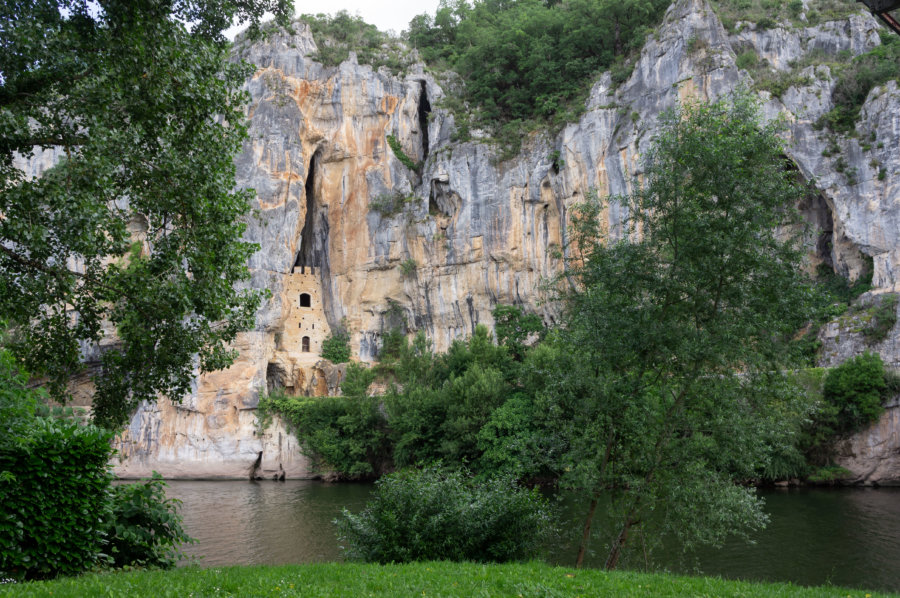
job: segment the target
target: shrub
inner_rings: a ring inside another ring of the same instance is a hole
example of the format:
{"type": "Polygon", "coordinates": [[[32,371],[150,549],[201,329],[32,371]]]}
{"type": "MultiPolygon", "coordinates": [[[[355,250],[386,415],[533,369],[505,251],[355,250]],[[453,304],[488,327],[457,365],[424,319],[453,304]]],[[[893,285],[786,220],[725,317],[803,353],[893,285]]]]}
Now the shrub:
{"type": "Polygon", "coordinates": [[[823,123],[828,125],[833,131],[846,132],[853,130],[859,118],[861,108],[871,90],[875,87],[900,76],[900,40],[890,33],[882,32],[882,44],[870,51],[855,58],[841,73],[835,85],[832,96],[835,106],[830,112],[823,116],[823,123]]]}
{"type": "Polygon", "coordinates": [[[313,458],[315,468],[321,472],[333,474],[346,479],[364,479],[380,474],[390,463],[386,431],[386,420],[380,409],[379,397],[367,397],[366,390],[374,376],[373,371],[352,363],[341,388],[347,396],[313,398],[288,396],[278,391],[260,399],[257,415],[262,422],[276,412],[295,434],[305,453],[313,458]]]}
{"type": "Polygon", "coordinates": [[[387,135],[386,139],[393,152],[400,162],[413,171],[420,174],[424,165],[420,162],[416,162],[403,151],[400,141],[394,135],[387,135]]]}
{"type": "Polygon", "coordinates": [[[751,49],[741,53],[736,59],[736,66],[741,69],[747,70],[754,69],[757,65],[759,61],[759,57],[755,51],[751,49]]]}
{"type": "Polygon", "coordinates": [[[14,443],[4,442],[0,449],[0,529],[0,576],[21,579],[51,578],[60,575],[74,575],[105,563],[103,555],[106,522],[109,516],[108,489],[111,479],[107,463],[111,454],[111,433],[92,426],[80,426],[75,423],[37,418],[27,436],[14,443]]]}
{"type": "Polygon", "coordinates": [[[347,59],[351,50],[356,51],[359,64],[369,64],[376,70],[382,66],[386,66],[395,74],[400,73],[412,62],[411,57],[402,47],[398,40],[378,30],[376,26],[367,23],[359,16],[351,15],[344,9],[332,15],[322,14],[304,14],[299,18],[309,24],[319,52],[312,57],[328,67],[336,66],[347,59]]]}
{"type": "MultiPolygon", "coordinates": [[[[561,116],[584,96],[597,73],[610,69],[615,84],[626,80],[634,62],[624,58],[634,56],[643,45],[649,32],[661,19],[670,2],[666,0],[620,0],[557,2],[491,2],[480,0],[471,3],[455,2],[439,7],[434,16],[420,15],[410,23],[407,39],[431,65],[447,65],[466,82],[462,91],[470,107],[470,125],[496,133],[503,122],[520,121],[518,128],[534,128],[538,122],[561,116]]],[[[456,111],[458,124],[464,111],[456,111]]],[[[458,133],[464,138],[465,130],[458,133]]]]}
{"type": "Polygon", "coordinates": [[[374,498],[359,515],[346,511],[335,521],[345,553],[350,559],[382,563],[434,560],[501,562],[533,558],[552,529],[549,504],[537,491],[519,488],[512,478],[498,478],[477,482],[465,472],[448,472],[434,466],[421,470],[405,470],[385,477],[378,481],[374,498]]]}
{"type": "Polygon", "coordinates": [[[872,344],[883,341],[889,334],[897,322],[897,313],[898,295],[894,294],[885,294],[880,299],[878,305],[871,310],[871,318],[869,326],[863,329],[863,334],[866,338],[868,343],[872,344]]]}
{"type": "Polygon", "coordinates": [[[481,454],[478,444],[478,431],[489,419],[493,410],[502,405],[513,389],[507,376],[514,375],[513,362],[506,349],[493,344],[490,333],[484,325],[478,325],[473,336],[466,341],[454,341],[445,355],[435,355],[422,345],[418,336],[412,347],[403,348],[395,368],[396,377],[401,386],[393,388],[384,396],[394,445],[394,462],[399,466],[409,466],[441,460],[456,463],[475,463],[481,454]]]}
{"type": "Polygon", "coordinates": [[[834,414],[829,423],[836,433],[841,434],[851,433],[878,419],[882,412],[882,397],[887,390],[887,386],[883,364],[880,355],[866,352],[853,358],[830,370],[825,379],[823,390],[823,399],[834,408],[834,414]]]}
{"type": "Polygon", "coordinates": [[[368,204],[369,210],[377,212],[382,216],[392,216],[402,211],[408,205],[416,201],[416,197],[413,195],[404,196],[402,193],[396,192],[380,194],[370,199],[368,204]]]}
{"type": "MultiPolygon", "coordinates": [[[[21,441],[27,436],[34,421],[35,411],[44,395],[40,391],[28,389],[28,375],[17,368],[12,354],[0,346],[0,452],[7,446],[21,441]]],[[[0,469],[1,476],[4,469],[0,469]]]]}
{"type": "Polygon", "coordinates": [[[845,479],[852,478],[854,474],[845,468],[838,466],[830,465],[817,468],[805,479],[809,482],[814,484],[831,485],[845,479]]]}
{"type": "Polygon", "coordinates": [[[351,352],[349,342],[349,333],[343,330],[339,330],[329,335],[323,342],[321,354],[322,358],[326,359],[336,364],[349,362],[351,352]]]}
{"type": "Polygon", "coordinates": [[[180,545],[193,542],[182,527],[182,517],[176,512],[181,501],[167,498],[165,492],[166,485],[159,473],[154,472],[152,478],[137,483],[118,485],[111,488],[112,523],[108,532],[108,553],[115,567],[131,566],[169,568],[174,566],[183,556],[180,545]]]}
{"type": "Polygon", "coordinates": [[[44,392],[27,388],[28,374],[17,369],[9,353],[0,348],[0,520],[0,578],[35,579],[78,574],[97,567],[133,565],[163,567],[173,566],[181,555],[178,545],[191,539],[184,533],[175,510],[176,501],[165,499],[164,484],[157,474],[147,483],[110,487],[112,478],[107,464],[112,454],[111,432],[90,425],[83,426],[72,408],[48,408],[43,404],[44,392]],[[38,412],[46,413],[46,417],[36,416],[38,412]]]}
{"type": "Polygon", "coordinates": [[[412,277],[415,273],[418,267],[417,263],[414,258],[409,258],[400,263],[400,269],[402,276],[407,278],[412,277]]]}

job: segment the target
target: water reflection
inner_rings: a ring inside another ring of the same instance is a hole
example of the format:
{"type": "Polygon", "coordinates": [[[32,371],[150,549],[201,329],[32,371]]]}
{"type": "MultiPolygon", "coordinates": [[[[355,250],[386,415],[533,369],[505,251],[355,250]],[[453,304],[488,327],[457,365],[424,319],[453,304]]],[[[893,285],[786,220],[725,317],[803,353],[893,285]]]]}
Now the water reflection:
{"type": "MultiPolygon", "coordinates": [[[[735,539],[720,549],[703,549],[685,556],[674,546],[664,546],[653,556],[656,567],[679,572],[697,572],[737,579],[787,581],[805,585],[835,584],[843,586],[900,591],[900,489],[803,489],[786,491],[762,491],[771,520],[768,528],[754,536],[755,545],[735,539]]],[[[184,501],[183,515],[188,532],[199,541],[187,551],[204,557],[200,565],[303,563],[340,559],[332,521],[344,507],[360,511],[371,493],[371,484],[328,484],[310,481],[248,483],[239,481],[171,482],[168,494],[184,501]]],[[[549,547],[549,561],[568,566],[574,562],[576,530],[584,507],[570,498],[562,501],[565,527],[574,531],[564,541],[549,547]]],[[[601,550],[587,560],[587,566],[600,566],[604,555],[601,550]]]]}
{"type": "Polygon", "coordinates": [[[183,501],[182,512],[186,529],[198,542],[185,550],[189,555],[202,557],[201,566],[240,564],[276,564],[330,561],[340,558],[332,521],[344,507],[353,511],[362,509],[373,487],[361,484],[327,484],[311,481],[264,482],[256,483],[241,481],[170,481],[167,495],[183,501]]]}

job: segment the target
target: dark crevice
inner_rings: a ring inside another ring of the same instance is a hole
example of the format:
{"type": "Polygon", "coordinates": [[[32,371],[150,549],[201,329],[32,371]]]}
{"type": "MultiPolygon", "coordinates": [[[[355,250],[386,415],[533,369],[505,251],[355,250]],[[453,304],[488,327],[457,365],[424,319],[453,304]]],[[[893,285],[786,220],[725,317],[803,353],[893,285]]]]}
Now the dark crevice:
{"type": "Polygon", "coordinates": [[[829,204],[826,199],[812,183],[808,181],[796,163],[789,157],[782,154],[785,170],[791,174],[798,185],[806,188],[806,193],[795,206],[802,220],[794,225],[795,231],[801,238],[804,249],[815,266],[821,264],[834,269],[834,245],[833,241],[834,231],[833,213],[829,204]]]}
{"type": "Polygon", "coordinates": [[[249,470],[249,478],[251,481],[260,479],[262,478],[258,475],[258,471],[262,463],[263,451],[259,451],[256,458],[251,466],[249,470]]]}
{"type": "Polygon", "coordinates": [[[282,365],[271,361],[267,366],[266,375],[266,389],[269,394],[276,390],[285,388],[287,386],[288,378],[288,373],[282,365]]]}
{"type": "Polygon", "coordinates": [[[317,184],[316,180],[320,166],[321,152],[317,150],[311,158],[305,183],[305,197],[306,209],[305,220],[301,235],[300,247],[294,267],[323,267],[327,260],[328,232],[327,209],[316,195],[317,189],[317,184]]]}
{"type": "Polygon", "coordinates": [[[427,96],[427,90],[426,83],[424,80],[420,82],[420,94],[418,106],[418,117],[419,125],[422,136],[422,147],[423,151],[421,161],[424,163],[427,159],[429,151],[429,141],[428,126],[429,116],[431,112],[431,106],[427,96]]]}
{"type": "Polygon", "coordinates": [[[304,186],[305,204],[305,217],[300,239],[300,245],[295,264],[299,268],[311,268],[310,272],[317,274],[321,282],[321,302],[328,324],[334,330],[340,326],[341,317],[339,307],[336,303],[331,282],[329,248],[329,227],[327,194],[329,191],[323,182],[323,151],[320,147],[311,157],[304,186]]]}

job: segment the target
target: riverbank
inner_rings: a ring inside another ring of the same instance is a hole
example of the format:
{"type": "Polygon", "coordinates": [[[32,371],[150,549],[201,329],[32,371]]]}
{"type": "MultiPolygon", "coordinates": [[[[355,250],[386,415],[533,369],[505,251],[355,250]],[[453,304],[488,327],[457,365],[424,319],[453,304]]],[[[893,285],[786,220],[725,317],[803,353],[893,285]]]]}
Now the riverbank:
{"type": "Polygon", "coordinates": [[[735,596],[761,598],[772,596],[872,598],[895,595],[834,587],[805,588],[793,585],[728,581],[710,577],[693,577],[620,571],[580,570],[552,567],[542,563],[496,565],[438,562],[387,566],[341,563],[326,563],[302,565],[201,568],[190,567],[166,571],[137,571],[87,575],[77,578],[12,585],[0,585],[0,596],[20,597],[43,596],[67,597],[100,596],[130,597],[159,596],[230,596],[251,597],[284,596],[323,597],[371,596],[379,597],[416,596],[439,596],[449,598],[479,596],[546,596],[550,597],[605,596],[735,596]]]}

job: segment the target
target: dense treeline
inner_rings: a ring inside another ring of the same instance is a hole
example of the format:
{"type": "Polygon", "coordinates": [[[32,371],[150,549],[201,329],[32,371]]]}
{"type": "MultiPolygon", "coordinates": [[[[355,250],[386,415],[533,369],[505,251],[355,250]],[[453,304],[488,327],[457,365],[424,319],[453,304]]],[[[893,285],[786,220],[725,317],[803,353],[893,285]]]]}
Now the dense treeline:
{"type": "Polygon", "coordinates": [[[443,0],[435,15],[422,14],[413,19],[406,34],[410,42],[427,62],[445,66],[457,72],[465,82],[465,96],[477,109],[476,122],[491,123],[552,117],[585,90],[595,75],[613,67],[614,78],[621,82],[627,73],[624,58],[641,46],[669,4],[669,0],[480,0],[471,4],[465,0],[443,0]]]}
{"type": "MultiPolygon", "coordinates": [[[[264,424],[268,414],[274,412],[288,420],[306,450],[317,459],[320,468],[353,479],[373,477],[397,468],[433,462],[468,463],[475,472],[497,472],[505,469],[524,476],[537,474],[539,469],[522,464],[509,453],[510,449],[497,444],[498,436],[512,427],[518,430],[524,422],[518,420],[521,405],[527,405],[541,384],[540,377],[529,377],[528,371],[536,366],[535,356],[519,361],[521,337],[510,336],[506,344],[495,345],[487,327],[478,326],[470,339],[454,341],[447,353],[435,353],[422,333],[410,342],[396,332],[390,335],[378,366],[370,369],[351,363],[342,387],[342,396],[317,399],[293,398],[276,392],[260,401],[264,424]],[[377,376],[390,382],[384,396],[369,396],[368,388],[377,376]]],[[[533,329],[533,316],[523,316],[517,308],[503,307],[512,327],[524,319],[524,326],[533,329]]],[[[543,327],[533,333],[536,339],[543,327]]]]}

